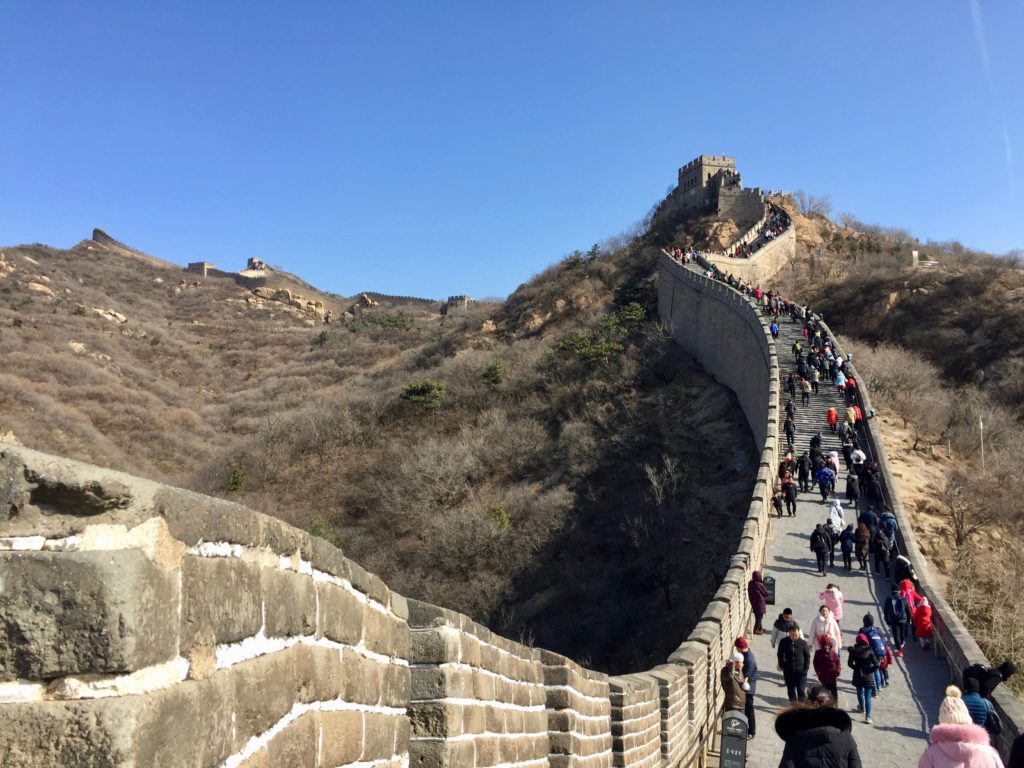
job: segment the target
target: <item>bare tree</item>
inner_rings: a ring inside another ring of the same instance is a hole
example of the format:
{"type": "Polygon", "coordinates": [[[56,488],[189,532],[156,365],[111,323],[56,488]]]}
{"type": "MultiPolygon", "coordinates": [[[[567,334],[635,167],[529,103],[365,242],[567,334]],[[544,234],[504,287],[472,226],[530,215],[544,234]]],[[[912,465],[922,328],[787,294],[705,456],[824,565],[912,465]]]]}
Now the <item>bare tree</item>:
{"type": "Polygon", "coordinates": [[[626,515],[625,528],[635,549],[648,551],[652,557],[655,569],[655,577],[665,602],[666,609],[673,608],[672,593],[674,579],[677,572],[677,554],[680,548],[677,540],[682,529],[683,507],[681,491],[684,486],[685,474],[680,468],[678,459],[663,455],[660,467],[645,463],[643,470],[650,486],[649,499],[652,504],[638,513],[626,515]]]}
{"type": "Polygon", "coordinates": [[[941,493],[941,498],[949,522],[952,529],[954,545],[958,551],[962,549],[972,535],[985,530],[997,520],[998,514],[996,507],[986,503],[983,495],[969,485],[967,478],[955,473],[948,477],[941,493]]]}
{"type": "Polygon", "coordinates": [[[824,216],[830,215],[833,206],[829,195],[815,195],[802,190],[798,190],[793,193],[793,197],[801,213],[808,215],[818,214],[824,216]]]}

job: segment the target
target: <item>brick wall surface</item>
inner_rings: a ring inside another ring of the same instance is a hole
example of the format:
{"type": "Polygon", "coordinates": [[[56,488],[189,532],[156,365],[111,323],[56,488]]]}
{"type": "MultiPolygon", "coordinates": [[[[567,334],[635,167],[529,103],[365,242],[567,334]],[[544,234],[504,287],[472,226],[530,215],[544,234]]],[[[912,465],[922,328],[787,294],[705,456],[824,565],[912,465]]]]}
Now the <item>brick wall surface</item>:
{"type": "Polygon", "coordinates": [[[0,580],[19,587],[0,591],[0,764],[5,766],[138,765],[185,766],[464,766],[684,766],[696,764],[721,715],[718,675],[726,653],[749,619],[744,584],[762,559],[769,530],[768,499],[777,449],[778,400],[777,361],[764,324],[751,304],[724,286],[664,261],[659,286],[659,309],[678,342],[736,394],[763,456],[735,558],[697,626],[664,664],[639,674],[608,678],[557,655],[511,642],[453,611],[403,598],[325,541],[238,505],[14,446],[0,446],[0,580]]]}

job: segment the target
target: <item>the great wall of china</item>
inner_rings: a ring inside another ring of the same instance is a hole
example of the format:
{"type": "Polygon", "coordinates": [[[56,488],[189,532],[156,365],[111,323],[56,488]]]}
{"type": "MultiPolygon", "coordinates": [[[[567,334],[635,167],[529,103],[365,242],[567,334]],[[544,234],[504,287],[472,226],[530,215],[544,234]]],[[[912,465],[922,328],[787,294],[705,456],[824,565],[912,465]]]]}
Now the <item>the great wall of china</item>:
{"type": "MultiPolygon", "coordinates": [[[[732,641],[749,626],[745,583],[762,561],[770,533],[769,500],[778,454],[779,394],[778,359],[764,320],[749,298],[664,256],[659,281],[659,312],[678,342],[720,381],[734,390],[761,452],[761,462],[733,563],[693,631],[663,665],[635,674],[612,677],[585,669],[562,656],[507,640],[455,612],[402,597],[323,540],[235,504],[14,446],[0,448],[0,765],[14,766],[359,766],[484,766],[563,767],[703,765],[705,748],[714,738],[723,705],[717,675],[732,641]]],[[[868,440],[883,469],[889,500],[900,520],[904,545],[935,608],[935,650],[949,660],[951,674],[984,656],[937,590],[891,481],[883,447],[868,421],[868,440]]],[[[1024,723],[1024,706],[1001,688],[994,696],[1006,724],[1003,740],[1013,740],[1024,723]]],[[[868,393],[860,387],[861,408],[870,414],[868,393]]]]}

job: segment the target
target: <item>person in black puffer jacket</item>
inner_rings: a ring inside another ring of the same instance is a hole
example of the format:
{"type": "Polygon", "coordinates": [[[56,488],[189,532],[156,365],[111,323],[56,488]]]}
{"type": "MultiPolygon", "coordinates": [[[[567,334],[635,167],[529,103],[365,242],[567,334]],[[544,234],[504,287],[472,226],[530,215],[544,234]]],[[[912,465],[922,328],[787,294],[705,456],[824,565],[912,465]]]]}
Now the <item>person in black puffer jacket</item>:
{"type": "Polygon", "coordinates": [[[862,768],[859,752],[852,735],[852,721],[847,713],[835,707],[831,694],[821,686],[815,685],[808,692],[808,700],[782,711],[776,718],[775,731],[786,742],[779,768],[862,768]]]}

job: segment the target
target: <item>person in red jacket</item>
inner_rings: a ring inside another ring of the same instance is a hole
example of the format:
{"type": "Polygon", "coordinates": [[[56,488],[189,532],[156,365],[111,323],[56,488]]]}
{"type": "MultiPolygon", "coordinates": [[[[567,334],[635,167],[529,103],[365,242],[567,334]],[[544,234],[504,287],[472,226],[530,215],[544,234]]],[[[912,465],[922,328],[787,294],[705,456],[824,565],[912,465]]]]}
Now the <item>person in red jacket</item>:
{"type": "Polygon", "coordinates": [[[919,605],[914,609],[913,614],[914,633],[923,649],[928,649],[933,634],[932,617],[932,609],[926,597],[921,597],[919,605]]]}
{"type": "Polygon", "coordinates": [[[813,659],[813,667],[820,682],[830,692],[838,707],[838,699],[837,682],[842,670],[841,658],[835,649],[833,639],[829,636],[822,636],[819,640],[820,647],[815,653],[813,659]]]}
{"type": "Polygon", "coordinates": [[[827,422],[832,433],[835,434],[837,430],[839,418],[838,412],[835,407],[830,407],[827,412],[827,422]]]}

